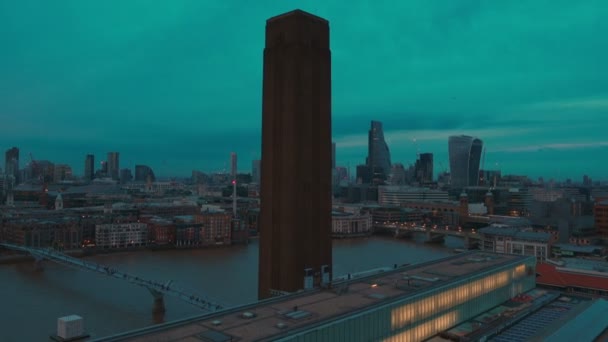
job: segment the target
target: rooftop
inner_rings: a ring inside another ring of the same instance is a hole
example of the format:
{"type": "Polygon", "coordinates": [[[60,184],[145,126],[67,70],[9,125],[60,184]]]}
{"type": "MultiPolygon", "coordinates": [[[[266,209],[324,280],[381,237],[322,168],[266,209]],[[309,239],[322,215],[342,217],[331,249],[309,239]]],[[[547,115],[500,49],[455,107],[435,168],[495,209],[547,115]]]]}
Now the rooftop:
{"type": "Polygon", "coordinates": [[[541,232],[526,231],[518,228],[501,225],[493,225],[491,226],[479,229],[479,233],[485,235],[489,235],[506,236],[510,237],[515,240],[536,241],[545,242],[549,242],[553,236],[549,233],[541,232]]]}
{"type": "Polygon", "coordinates": [[[314,290],[271,299],[253,304],[195,317],[181,321],[164,324],[97,340],[100,341],[144,341],[169,339],[173,341],[196,341],[203,334],[222,338],[231,337],[235,340],[270,340],[340,319],[353,313],[374,308],[395,300],[404,298],[427,291],[436,287],[456,282],[465,278],[505,264],[526,260],[531,257],[480,252],[468,252],[430,262],[393,269],[389,271],[378,270],[367,276],[334,284],[332,289],[314,290]]]}
{"type": "Polygon", "coordinates": [[[557,328],[549,330],[553,332],[541,337],[549,341],[593,341],[606,330],[606,317],[608,314],[608,301],[601,299],[595,301],[588,307],[566,323],[562,322],[555,322],[560,325],[551,328],[557,328]]]}
{"type": "Polygon", "coordinates": [[[581,270],[578,271],[569,267],[566,268],[546,263],[539,263],[537,266],[537,273],[538,275],[536,280],[538,284],[554,286],[563,288],[566,287],[577,287],[608,291],[608,273],[602,274],[598,272],[581,270]]]}
{"type": "Polygon", "coordinates": [[[267,23],[269,23],[290,17],[301,16],[316,20],[324,23],[328,23],[328,20],[304,11],[299,9],[296,9],[273,17],[272,17],[267,20],[267,23]]]}
{"type": "Polygon", "coordinates": [[[600,251],[606,247],[601,246],[591,245],[578,245],[563,243],[558,243],[560,244],[555,244],[552,246],[560,248],[561,250],[565,250],[574,252],[583,253],[593,253],[597,251],[600,251]]]}

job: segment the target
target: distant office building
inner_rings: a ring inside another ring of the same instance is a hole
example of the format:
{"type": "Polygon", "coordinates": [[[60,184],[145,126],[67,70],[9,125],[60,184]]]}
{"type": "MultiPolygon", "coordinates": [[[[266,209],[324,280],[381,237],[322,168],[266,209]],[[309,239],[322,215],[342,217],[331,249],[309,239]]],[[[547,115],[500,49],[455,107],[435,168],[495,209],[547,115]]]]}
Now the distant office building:
{"type": "Polygon", "coordinates": [[[479,184],[480,186],[493,187],[497,187],[501,179],[501,171],[499,170],[480,170],[479,175],[479,184]]]}
{"type": "Polygon", "coordinates": [[[135,168],[135,182],[149,182],[147,181],[153,182],[156,180],[155,175],[153,171],[149,166],[145,165],[136,165],[135,168]]]}
{"type": "Polygon", "coordinates": [[[5,152],[5,174],[7,177],[12,175],[14,184],[18,184],[19,180],[19,149],[16,147],[12,147],[5,152]]]}
{"type": "Polygon", "coordinates": [[[420,154],[415,166],[416,181],[420,183],[429,183],[433,181],[433,153],[423,153],[420,154]]]}
{"type": "Polygon", "coordinates": [[[366,164],[369,168],[373,179],[385,180],[390,172],[391,166],[390,152],[388,146],[385,141],[383,132],[382,123],[377,121],[371,121],[371,127],[368,133],[368,155],[366,164]]]}
{"type": "Polygon", "coordinates": [[[47,160],[36,160],[31,163],[24,168],[23,172],[24,179],[29,180],[38,180],[42,182],[53,182],[55,177],[55,165],[51,162],[47,160]]]}
{"type": "Polygon", "coordinates": [[[268,298],[274,294],[321,286],[330,282],[332,261],[331,216],[331,62],[328,21],[300,10],[296,10],[268,19],[266,26],[266,43],[264,53],[263,84],[262,163],[260,227],[259,299],[268,298]]]}
{"type": "Polygon", "coordinates": [[[109,152],[107,155],[107,175],[114,180],[118,180],[119,178],[119,152],[109,152]]]}
{"type": "Polygon", "coordinates": [[[89,181],[93,179],[94,177],[95,170],[94,169],[94,155],[90,154],[89,153],[86,157],[85,161],[84,172],[84,179],[89,181]]]}
{"type": "Polygon", "coordinates": [[[336,143],[334,142],[332,142],[332,170],[336,169],[336,143]]]}
{"type": "Polygon", "coordinates": [[[391,185],[405,185],[407,182],[406,175],[406,171],[403,165],[399,163],[397,163],[392,166],[392,168],[390,182],[391,185]]]}
{"type": "Polygon", "coordinates": [[[482,148],[482,140],[468,136],[462,135],[460,136],[450,136],[448,141],[450,165],[451,183],[451,188],[461,188],[469,186],[477,186],[479,178],[479,171],[482,148]]]}
{"type": "Polygon", "coordinates": [[[340,166],[336,167],[336,176],[339,181],[339,182],[348,181],[349,181],[348,173],[348,169],[345,167],[340,166]]]}
{"type": "Polygon", "coordinates": [[[127,168],[125,168],[120,170],[120,181],[121,183],[125,183],[129,182],[133,180],[133,176],[131,170],[127,168]]]}
{"type": "Polygon", "coordinates": [[[584,175],[583,178],[583,186],[587,187],[591,187],[593,183],[592,179],[587,175],[584,175]]]}
{"type": "Polygon", "coordinates": [[[231,176],[232,180],[236,180],[237,170],[237,154],[234,152],[232,152],[231,155],[231,176]]]}
{"type": "Polygon", "coordinates": [[[356,170],[356,183],[359,184],[370,184],[372,179],[372,173],[369,166],[365,165],[357,165],[356,170]]]}
{"type": "Polygon", "coordinates": [[[433,202],[448,202],[448,191],[433,190],[426,188],[420,188],[404,186],[396,186],[392,185],[390,186],[378,186],[378,203],[381,205],[392,205],[399,206],[406,202],[420,202],[424,201],[433,202]]]}
{"type": "Polygon", "coordinates": [[[253,160],[252,163],[252,181],[257,184],[260,184],[261,172],[261,160],[253,160]]]}
{"type": "Polygon", "coordinates": [[[65,164],[56,164],[54,167],[54,173],[53,180],[55,183],[71,179],[72,177],[72,170],[70,166],[65,164]]]}

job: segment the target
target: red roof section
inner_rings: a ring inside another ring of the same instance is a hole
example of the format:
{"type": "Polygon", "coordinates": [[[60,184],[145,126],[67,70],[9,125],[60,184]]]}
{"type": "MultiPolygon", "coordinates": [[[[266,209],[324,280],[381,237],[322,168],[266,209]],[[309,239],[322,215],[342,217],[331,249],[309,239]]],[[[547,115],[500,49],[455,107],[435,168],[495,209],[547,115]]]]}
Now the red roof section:
{"type": "Polygon", "coordinates": [[[604,277],[578,273],[572,273],[561,271],[556,269],[556,266],[545,263],[537,263],[537,272],[538,276],[535,281],[540,284],[550,285],[564,287],[568,286],[601,290],[604,291],[608,291],[608,278],[604,277]]]}

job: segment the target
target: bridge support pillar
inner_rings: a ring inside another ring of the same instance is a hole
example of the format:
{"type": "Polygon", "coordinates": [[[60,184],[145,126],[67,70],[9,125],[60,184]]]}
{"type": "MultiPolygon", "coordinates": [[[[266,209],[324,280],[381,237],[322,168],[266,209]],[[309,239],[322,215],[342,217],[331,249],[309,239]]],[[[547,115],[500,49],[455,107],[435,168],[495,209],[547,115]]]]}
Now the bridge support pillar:
{"type": "Polygon", "coordinates": [[[427,231],[426,234],[426,239],[425,243],[443,243],[444,241],[444,235],[439,233],[434,233],[430,231],[427,231]]]}
{"type": "Polygon", "coordinates": [[[408,238],[412,236],[412,233],[409,231],[405,229],[403,229],[395,228],[394,238],[408,238]]]}
{"type": "Polygon", "coordinates": [[[152,295],[154,299],[154,303],[153,312],[156,313],[164,313],[166,310],[164,303],[164,297],[162,293],[152,288],[147,287],[147,288],[152,295]]]}
{"type": "Polygon", "coordinates": [[[44,267],[43,263],[44,259],[42,256],[36,254],[32,254],[32,255],[34,258],[35,267],[36,271],[44,271],[44,267]]]}

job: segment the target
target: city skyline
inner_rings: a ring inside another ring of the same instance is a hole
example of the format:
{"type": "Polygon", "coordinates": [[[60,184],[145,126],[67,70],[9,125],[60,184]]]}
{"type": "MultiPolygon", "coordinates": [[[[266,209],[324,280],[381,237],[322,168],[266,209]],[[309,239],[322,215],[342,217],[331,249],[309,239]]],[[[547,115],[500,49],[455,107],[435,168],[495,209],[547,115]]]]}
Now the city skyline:
{"type": "Polygon", "coordinates": [[[299,6],[332,21],[332,70],[333,138],[337,146],[336,165],[354,168],[365,161],[367,150],[367,130],[370,120],[383,121],[393,163],[414,164],[417,151],[434,153],[436,173],[448,169],[447,137],[451,135],[469,135],[481,138],[486,148],[485,169],[501,169],[504,174],[522,174],[537,177],[579,180],[585,173],[594,179],[605,179],[607,163],[597,156],[608,152],[602,120],[608,110],[608,80],[597,72],[608,55],[607,43],[596,34],[608,28],[601,18],[608,14],[608,6],[599,1],[584,1],[579,3],[538,1],[523,5],[469,2],[435,5],[420,1],[381,7],[354,1],[346,10],[337,2],[320,5],[268,2],[268,6],[245,8],[226,3],[219,5],[210,2],[150,4],[136,1],[125,4],[116,2],[100,5],[72,2],[31,6],[26,2],[0,4],[0,18],[7,29],[0,34],[8,52],[0,56],[0,70],[5,76],[0,82],[0,146],[3,151],[13,146],[20,148],[20,168],[25,167],[31,152],[36,159],[71,165],[75,174],[82,175],[86,154],[93,154],[101,161],[109,150],[121,152],[120,166],[133,169],[137,163],[149,165],[160,176],[189,176],[192,170],[217,171],[229,168],[230,152],[235,151],[244,166],[260,158],[261,120],[262,29],[258,23],[273,15],[299,6]]]}

